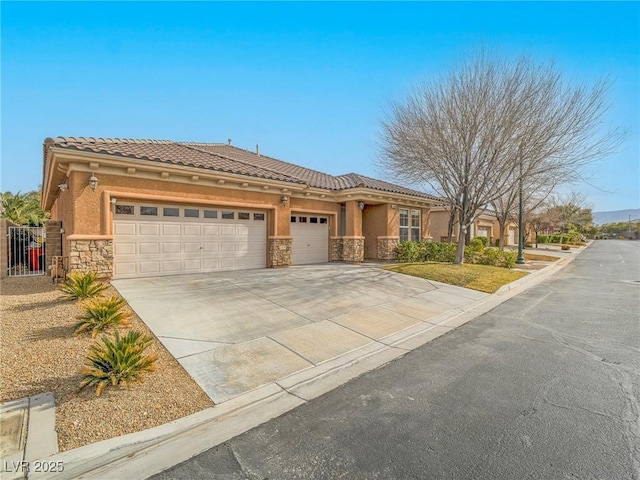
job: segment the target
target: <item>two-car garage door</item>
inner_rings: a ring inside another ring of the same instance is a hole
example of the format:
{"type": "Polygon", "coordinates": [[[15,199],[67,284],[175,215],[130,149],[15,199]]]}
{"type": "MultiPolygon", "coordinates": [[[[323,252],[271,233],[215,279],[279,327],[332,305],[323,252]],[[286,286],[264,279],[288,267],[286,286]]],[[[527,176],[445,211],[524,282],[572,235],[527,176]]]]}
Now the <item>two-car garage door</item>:
{"type": "Polygon", "coordinates": [[[190,207],[136,203],[119,203],[115,206],[114,219],[114,278],[124,278],[226,270],[266,268],[266,213],[228,208],[202,207],[194,206],[190,207]]]}

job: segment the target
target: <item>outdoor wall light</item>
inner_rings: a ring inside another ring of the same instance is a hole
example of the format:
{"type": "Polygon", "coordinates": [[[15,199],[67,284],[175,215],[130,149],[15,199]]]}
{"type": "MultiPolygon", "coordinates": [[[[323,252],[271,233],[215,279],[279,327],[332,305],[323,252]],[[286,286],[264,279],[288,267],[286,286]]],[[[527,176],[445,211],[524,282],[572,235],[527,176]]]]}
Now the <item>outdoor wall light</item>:
{"type": "Polygon", "coordinates": [[[91,189],[95,191],[99,182],[97,178],[98,177],[95,177],[94,173],[91,173],[91,175],[88,180],[88,183],[91,188],[91,189]]]}
{"type": "Polygon", "coordinates": [[[68,184],[64,183],[63,184],[59,184],[58,187],[60,191],[66,191],[68,188],[68,184]]]}
{"type": "Polygon", "coordinates": [[[280,200],[281,204],[283,207],[287,205],[288,198],[286,197],[288,196],[282,196],[280,200]]]}
{"type": "Polygon", "coordinates": [[[115,198],[111,198],[110,202],[113,206],[114,205],[117,203],[117,199],[115,198]]]}
{"type": "Polygon", "coordinates": [[[364,202],[360,201],[359,203],[358,201],[358,206],[361,211],[363,210],[365,206],[364,202]]]}

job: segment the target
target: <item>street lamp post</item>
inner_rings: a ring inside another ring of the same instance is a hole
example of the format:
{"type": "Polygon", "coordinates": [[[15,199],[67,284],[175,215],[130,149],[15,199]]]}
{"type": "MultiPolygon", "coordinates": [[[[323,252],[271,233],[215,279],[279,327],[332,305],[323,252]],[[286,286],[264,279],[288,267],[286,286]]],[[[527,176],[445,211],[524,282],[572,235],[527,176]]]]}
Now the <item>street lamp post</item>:
{"type": "Polygon", "coordinates": [[[522,162],[520,162],[520,168],[519,191],[519,214],[518,237],[518,256],[515,264],[521,265],[526,263],[523,256],[523,247],[524,239],[523,232],[524,228],[523,209],[523,192],[522,169],[522,162]]]}

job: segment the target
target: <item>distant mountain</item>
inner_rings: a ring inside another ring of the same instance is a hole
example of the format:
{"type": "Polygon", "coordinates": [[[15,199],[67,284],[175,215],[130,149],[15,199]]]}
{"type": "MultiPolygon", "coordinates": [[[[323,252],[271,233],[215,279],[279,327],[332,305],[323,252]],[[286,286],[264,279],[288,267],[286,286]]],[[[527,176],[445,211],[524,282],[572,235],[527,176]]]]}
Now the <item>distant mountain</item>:
{"type": "Polygon", "coordinates": [[[593,212],[593,219],[595,225],[601,225],[609,223],[614,223],[628,221],[631,214],[631,221],[640,219],[640,209],[628,209],[624,210],[613,211],[597,212],[593,212]]]}

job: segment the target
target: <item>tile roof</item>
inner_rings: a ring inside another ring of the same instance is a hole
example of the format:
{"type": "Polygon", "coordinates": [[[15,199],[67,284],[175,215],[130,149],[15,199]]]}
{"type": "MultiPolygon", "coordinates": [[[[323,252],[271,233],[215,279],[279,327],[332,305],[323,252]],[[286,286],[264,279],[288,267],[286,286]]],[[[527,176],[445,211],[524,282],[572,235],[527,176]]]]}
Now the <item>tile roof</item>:
{"type": "Polygon", "coordinates": [[[218,143],[178,142],[163,140],[148,140],[83,137],[58,137],[54,139],[49,138],[45,140],[45,152],[52,146],[68,149],[111,155],[119,157],[140,159],[154,162],[193,167],[261,178],[307,185],[313,187],[337,191],[362,187],[392,193],[401,194],[439,201],[438,197],[354,173],[334,176],[233,146],[218,143]]]}

